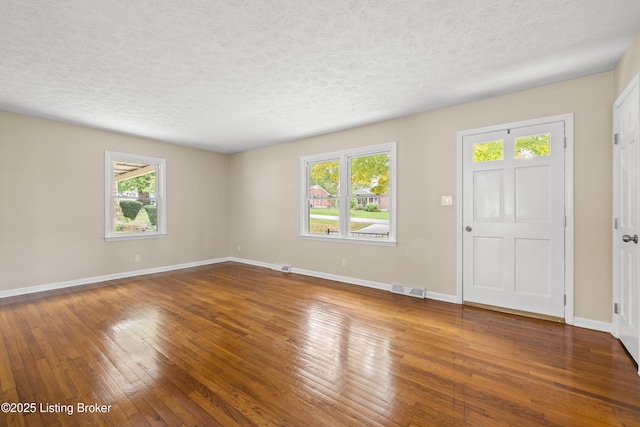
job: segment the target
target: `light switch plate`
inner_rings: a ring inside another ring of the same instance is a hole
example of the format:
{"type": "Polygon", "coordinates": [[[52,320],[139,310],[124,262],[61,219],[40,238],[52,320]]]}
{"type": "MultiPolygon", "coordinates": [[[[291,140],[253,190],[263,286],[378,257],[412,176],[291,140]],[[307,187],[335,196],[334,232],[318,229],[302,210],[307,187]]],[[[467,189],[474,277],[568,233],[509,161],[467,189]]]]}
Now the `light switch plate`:
{"type": "Polygon", "coordinates": [[[442,206],[451,206],[453,203],[453,197],[449,195],[447,196],[442,196],[441,202],[442,206]]]}

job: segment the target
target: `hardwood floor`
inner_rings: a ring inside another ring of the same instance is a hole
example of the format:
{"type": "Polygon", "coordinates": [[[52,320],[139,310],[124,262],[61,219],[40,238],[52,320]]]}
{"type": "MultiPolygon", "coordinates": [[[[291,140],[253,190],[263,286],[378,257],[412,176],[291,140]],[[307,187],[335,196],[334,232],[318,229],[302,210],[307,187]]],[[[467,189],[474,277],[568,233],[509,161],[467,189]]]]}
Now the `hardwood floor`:
{"type": "Polygon", "coordinates": [[[640,380],[637,369],[618,341],[608,334],[564,325],[430,300],[422,300],[371,289],[233,263],[225,263],[0,301],[0,402],[15,403],[10,409],[26,409],[16,403],[36,403],[33,413],[0,413],[0,425],[57,425],[342,426],[455,426],[539,426],[640,425],[640,380]]]}

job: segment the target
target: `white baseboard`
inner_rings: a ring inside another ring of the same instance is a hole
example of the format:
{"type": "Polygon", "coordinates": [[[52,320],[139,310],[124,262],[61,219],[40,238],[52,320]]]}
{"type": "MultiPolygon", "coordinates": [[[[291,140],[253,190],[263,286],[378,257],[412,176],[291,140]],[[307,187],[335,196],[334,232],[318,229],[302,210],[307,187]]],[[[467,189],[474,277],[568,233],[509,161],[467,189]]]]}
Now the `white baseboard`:
{"type": "Polygon", "coordinates": [[[613,330],[613,326],[612,323],[605,322],[588,319],[584,318],[574,317],[574,326],[589,329],[598,331],[605,332],[612,334],[613,330]]]}
{"type": "Polygon", "coordinates": [[[0,291],[0,299],[10,297],[23,295],[54,290],[97,283],[107,281],[150,274],[170,271],[213,264],[229,261],[229,257],[213,259],[174,265],[159,267],[149,269],[132,271],[107,275],[60,282],[33,286],[24,288],[19,288],[2,291],[0,291]]]}
{"type": "MultiPolygon", "coordinates": [[[[391,291],[392,285],[385,283],[367,280],[359,279],[347,276],[338,275],[303,269],[292,267],[291,273],[294,273],[319,278],[336,281],[344,283],[367,287],[380,290],[391,291]]],[[[453,295],[443,294],[429,291],[425,291],[425,298],[435,300],[451,303],[457,303],[457,298],[453,295]]],[[[230,261],[238,262],[261,267],[270,268],[272,264],[256,261],[240,258],[231,257],[230,261]]]]}
{"type": "Polygon", "coordinates": [[[459,304],[459,303],[456,296],[455,295],[445,294],[428,291],[426,291],[425,296],[425,298],[440,301],[457,304],[459,304]]]}
{"type": "Polygon", "coordinates": [[[390,291],[391,289],[391,284],[384,283],[366,280],[354,278],[346,276],[337,275],[302,269],[296,268],[292,268],[292,273],[330,280],[372,288],[381,290],[390,291]]]}
{"type": "MultiPolygon", "coordinates": [[[[224,257],[215,259],[206,260],[142,270],[138,270],[81,279],[0,291],[0,299],[17,296],[97,283],[107,281],[189,268],[231,261],[270,269],[273,264],[236,257],[224,257]]],[[[290,271],[293,273],[367,287],[380,290],[391,291],[391,284],[360,279],[351,277],[301,269],[293,267],[290,271]]],[[[613,324],[584,318],[574,317],[574,326],[613,334],[613,324]]],[[[424,298],[451,303],[458,304],[457,296],[427,291],[424,298]]]]}
{"type": "Polygon", "coordinates": [[[273,264],[264,262],[256,261],[248,259],[235,257],[229,257],[228,261],[240,263],[250,265],[261,267],[268,268],[270,269],[273,264]]]}
{"type": "MultiPolygon", "coordinates": [[[[391,284],[358,279],[346,276],[337,275],[302,269],[293,267],[290,272],[294,273],[320,278],[377,289],[391,291],[391,284]]],[[[604,332],[612,333],[612,324],[610,323],[583,318],[574,317],[573,322],[573,326],[604,332]]],[[[456,304],[460,303],[455,295],[426,291],[425,298],[440,301],[456,304]]],[[[230,261],[238,262],[261,267],[271,268],[272,264],[240,258],[231,257],[230,261]]]]}
{"type": "MultiPolygon", "coordinates": [[[[372,288],[390,291],[391,289],[391,285],[378,282],[371,281],[353,278],[347,276],[343,276],[308,270],[292,267],[290,272],[292,273],[341,282],[345,283],[358,285],[372,288]]],[[[267,268],[271,268],[273,264],[246,259],[243,258],[231,257],[229,261],[267,268]]]]}

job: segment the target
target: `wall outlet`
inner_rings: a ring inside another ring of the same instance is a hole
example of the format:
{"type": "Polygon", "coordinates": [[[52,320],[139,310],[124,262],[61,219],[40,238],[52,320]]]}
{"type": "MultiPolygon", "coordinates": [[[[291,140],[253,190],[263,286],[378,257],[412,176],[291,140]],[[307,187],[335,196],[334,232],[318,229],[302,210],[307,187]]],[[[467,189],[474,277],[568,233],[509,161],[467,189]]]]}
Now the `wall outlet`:
{"type": "Polygon", "coordinates": [[[441,205],[444,206],[451,206],[453,203],[453,197],[449,195],[445,196],[442,196],[441,201],[441,205]]]}
{"type": "Polygon", "coordinates": [[[347,259],[342,259],[341,264],[342,267],[346,268],[347,266],[347,259]]]}
{"type": "Polygon", "coordinates": [[[241,252],[242,249],[240,244],[239,246],[238,244],[237,248],[237,252],[241,252]]]}
{"type": "Polygon", "coordinates": [[[141,258],[139,254],[135,255],[134,261],[136,262],[140,262],[141,260],[141,258]]]}

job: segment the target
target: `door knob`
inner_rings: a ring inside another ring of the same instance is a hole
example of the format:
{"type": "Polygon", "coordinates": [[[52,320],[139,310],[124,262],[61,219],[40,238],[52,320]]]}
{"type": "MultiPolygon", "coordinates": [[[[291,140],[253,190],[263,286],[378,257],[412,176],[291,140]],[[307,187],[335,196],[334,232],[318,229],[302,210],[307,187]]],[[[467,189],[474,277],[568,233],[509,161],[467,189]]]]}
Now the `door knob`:
{"type": "Polygon", "coordinates": [[[631,236],[629,235],[623,235],[622,238],[623,242],[628,242],[632,241],[637,244],[638,242],[638,235],[631,236]]]}
{"type": "Polygon", "coordinates": [[[465,230],[468,232],[472,231],[472,227],[468,226],[467,227],[466,225],[465,230]]]}

